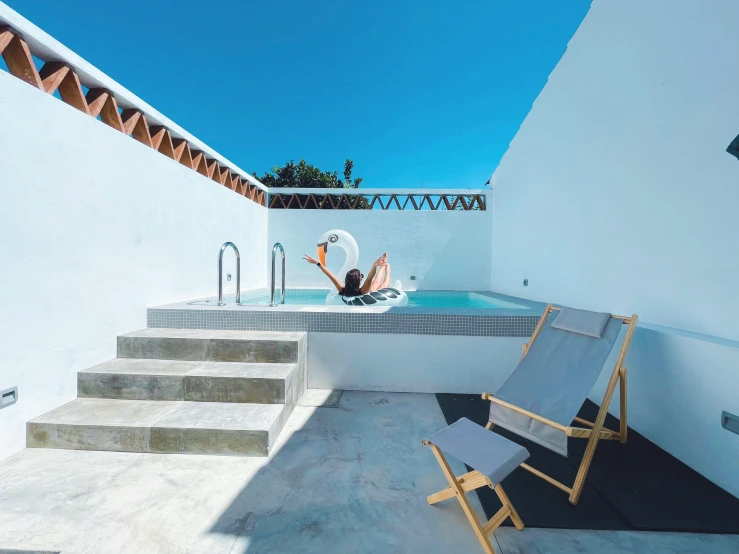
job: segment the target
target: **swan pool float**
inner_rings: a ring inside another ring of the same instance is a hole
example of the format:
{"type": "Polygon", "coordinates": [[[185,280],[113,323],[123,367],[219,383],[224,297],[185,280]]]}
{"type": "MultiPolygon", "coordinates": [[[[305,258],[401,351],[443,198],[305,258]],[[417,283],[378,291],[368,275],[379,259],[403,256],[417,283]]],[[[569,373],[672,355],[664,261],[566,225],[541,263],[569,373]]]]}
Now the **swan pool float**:
{"type": "MultiPolygon", "coordinates": [[[[380,306],[407,306],[409,297],[401,290],[400,281],[396,281],[396,288],[382,288],[377,291],[352,297],[340,295],[337,291],[331,291],[326,298],[327,305],[380,306]]],[[[352,235],[342,230],[333,230],[325,232],[319,239],[317,246],[318,259],[322,265],[326,266],[326,254],[329,248],[341,247],[345,252],[346,258],[343,266],[336,276],[339,281],[343,283],[347,272],[357,267],[359,258],[359,249],[356,241],[352,235]]]]}

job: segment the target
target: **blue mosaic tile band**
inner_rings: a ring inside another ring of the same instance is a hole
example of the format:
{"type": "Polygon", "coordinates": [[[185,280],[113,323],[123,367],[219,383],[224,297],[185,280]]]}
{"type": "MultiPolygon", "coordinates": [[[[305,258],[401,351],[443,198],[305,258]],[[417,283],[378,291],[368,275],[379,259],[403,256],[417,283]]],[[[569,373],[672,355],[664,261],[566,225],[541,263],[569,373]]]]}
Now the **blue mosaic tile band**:
{"type": "Polygon", "coordinates": [[[532,335],[541,313],[534,311],[529,315],[518,315],[490,312],[502,312],[505,310],[473,310],[481,313],[473,313],[469,310],[418,310],[411,308],[388,312],[359,312],[348,309],[344,311],[303,311],[284,309],[260,309],[250,310],[205,308],[197,309],[167,308],[148,308],[146,325],[151,328],[234,330],[291,331],[343,333],[402,334],[438,335],[517,337],[528,337],[532,335]]]}

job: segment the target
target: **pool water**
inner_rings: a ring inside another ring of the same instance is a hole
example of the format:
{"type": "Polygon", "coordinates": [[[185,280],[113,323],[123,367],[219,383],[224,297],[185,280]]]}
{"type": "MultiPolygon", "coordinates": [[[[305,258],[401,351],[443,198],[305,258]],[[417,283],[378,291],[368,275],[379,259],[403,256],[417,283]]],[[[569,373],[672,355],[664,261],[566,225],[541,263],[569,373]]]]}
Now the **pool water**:
{"type": "MultiPolygon", "coordinates": [[[[527,307],[473,292],[425,291],[406,291],[409,301],[407,307],[450,308],[505,308],[524,309],[527,307]]],[[[298,305],[324,305],[329,289],[285,289],[285,304],[298,305]]],[[[269,292],[259,291],[251,293],[243,293],[241,299],[241,304],[269,304],[269,292]]],[[[275,300],[279,303],[279,291],[275,291],[275,300]]]]}

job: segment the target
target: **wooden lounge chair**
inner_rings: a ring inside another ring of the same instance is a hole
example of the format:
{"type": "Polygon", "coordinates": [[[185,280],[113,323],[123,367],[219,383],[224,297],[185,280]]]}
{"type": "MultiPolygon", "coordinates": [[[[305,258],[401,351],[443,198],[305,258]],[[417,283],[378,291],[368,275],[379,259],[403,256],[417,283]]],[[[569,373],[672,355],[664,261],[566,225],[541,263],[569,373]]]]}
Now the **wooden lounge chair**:
{"type": "Polygon", "coordinates": [[[598,440],[619,440],[624,444],[627,439],[627,373],[624,362],[638,318],[634,315],[627,317],[554,307],[548,304],[531,337],[523,347],[523,354],[515,371],[495,394],[483,393],[481,398],[491,401],[488,429],[498,425],[567,457],[567,438],[589,439],[573,485],[569,487],[527,464],[520,464],[523,468],[569,494],[569,501],[575,505],[579,500],[598,440]],[[590,422],[576,416],[598,378],[619,336],[623,325],[628,325],[595,421],[590,422]],[[620,429],[616,431],[603,427],[616,386],[620,383],[620,429]],[[574,318],[580,322],[602,321],[601,336],[582,334],[582,329],[573,330],[565,325],[574,318]],[[554,322],[560,315],[565,322],[564,328],[554,322]],[[581,427],[571,426],[573,421],[585,426],[581,427]]]}

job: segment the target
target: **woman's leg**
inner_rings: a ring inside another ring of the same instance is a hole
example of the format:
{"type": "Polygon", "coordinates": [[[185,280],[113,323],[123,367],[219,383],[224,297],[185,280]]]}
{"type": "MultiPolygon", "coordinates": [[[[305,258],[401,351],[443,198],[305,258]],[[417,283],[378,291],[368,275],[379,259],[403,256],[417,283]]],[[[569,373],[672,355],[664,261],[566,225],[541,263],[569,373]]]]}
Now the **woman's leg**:
{"type": "Polygon", "coordinates": [[[384,273],[384,279],[380,288],[387,288],[390,286],[391,276],[391,268],[389,264],[386,264],[383,269],[385,270],[384,273]]]}
{"type": "Polygon", "coordinates": [[[378,268],[372,281],[370,287],[370,292],[375,292],[381,288],[384,281],[384,276],[386,272],[386,268],[384,266],[378,268]]]}

